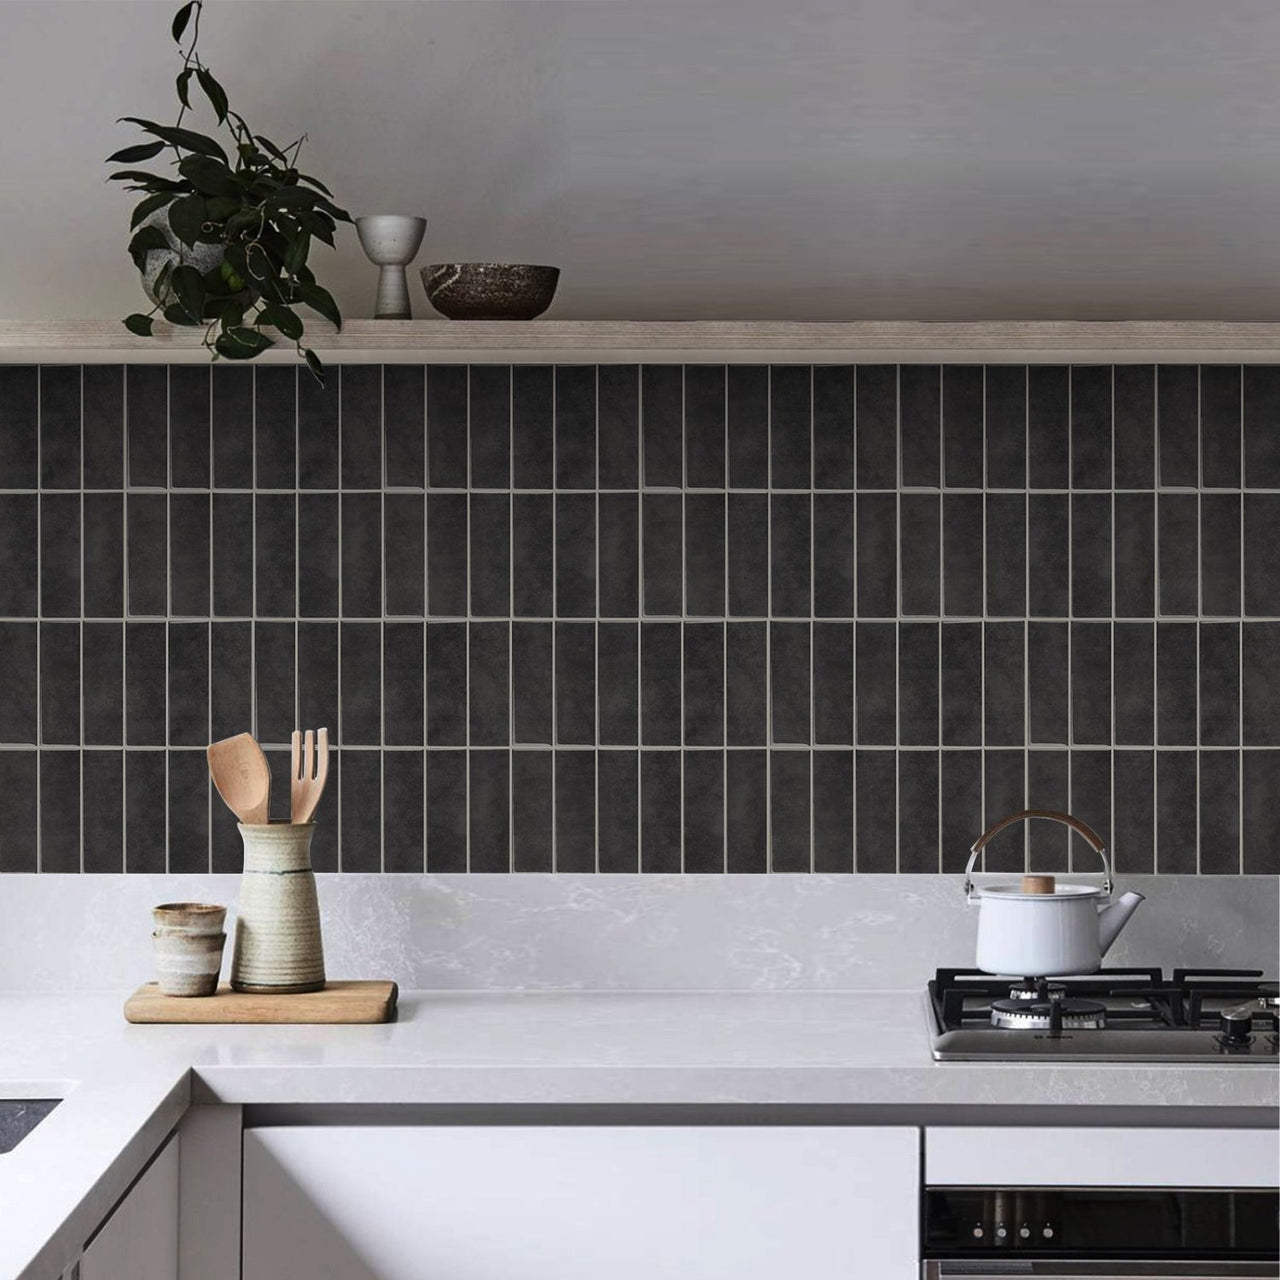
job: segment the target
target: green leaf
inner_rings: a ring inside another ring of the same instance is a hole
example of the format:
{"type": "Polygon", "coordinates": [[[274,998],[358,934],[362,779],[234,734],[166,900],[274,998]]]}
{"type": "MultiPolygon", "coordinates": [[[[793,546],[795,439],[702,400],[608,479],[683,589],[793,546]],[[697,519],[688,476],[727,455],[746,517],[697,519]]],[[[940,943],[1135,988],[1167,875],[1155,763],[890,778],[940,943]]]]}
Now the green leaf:
{"type": "Polygon", "coordinates": [[[302,234],[291,241],[286,252],[284,260],[284,271],[291,276],[295,276],[306,263],[309,250],[310,237],[302,234]]]}
{"type": "Polygon", "coordinates": [[[219,274],[230,293],[238,293],[246,287],[244,281],[234,268],[229,260],[224,260],[218,269],[219,274]]]}
{"type": "Polygon", "coordinates": [[[302,353],[309,369],[320,385],[324,386],[325,376],[325,368],[319,359],[311,349],[303,349],[302,353]]]}
{"type": "Polygon", "coordinates": [[[224,231],[225,236],[229,239],[243,232],[251,229],[256,230],[262,219],[262,214],[257,209],[249,208],[233,214],[226,221],[224,231]]]}
{"type": "Polygon", "coordinates": [[[353,219],[347,211],[328,200],[321,198],[316,200],[316,208],[325,212],[338,221],[352,223],[353,219]]]}
{"type": "Polygon", "coordinates": [[[314,192],[305,188],[297,186],[283,186],[268,197],[266,202],[271,206],[283,209],[310,209],[321,197],[314,192]]]}
{"type": "Polygon", "coordinates": [[[302,337],[304,326],[299,316],[288,307],[280,304],[268,303],[261,310],[259,317],[260,322],[270,325],[291,340],[296,341],[302,337]]]}
{"type": "Polygon", "coordinates": [[[177,302],[164,307],[163,314],[165,320],[175,325],[185,327],[197,326],[201,323],[198,317],[190,314],[177,302]]]}
{"type": "Polygon", "coordinates": [[[206,218],[205,201],[198,195],[189,195],[174,201],[169,210],[169,224],[174,233],[183,244],[194,246],[200,238],[206,218]]]}
{"type": "Polygon", "coordinates": [[[308,184],[318,189],[326,196],[332,197],[332,192],[321,182],[317,179],[304,173],[297,173],[297,181],[308,184]]]}
{"type": "Polygon", "coordinates": [[[159,154],[164,148],[165,144],[161,142],[148,142],[124,148],[108,157],[105,163],[132,163],[149,160],[159,154]]]}
{"type": "Polygon", "coordinates": [[[188,67],[176,76],[175,85],[176,92],[182,106],[188,110],[191,106],[188,89],[190,80],[194,72],[194,68],[188,67]]]}
{"type": "Polygon", "coordinates": [[[169,242],[158,227],[149,226],[138,230],[129,242],[128,251],[139,270],[144,270],[147,254],[154,250],[169,251],[171,247],[169,242]]]}
{"type": "Polygon", "coordinates": [[[276,159],[283,163],[287,163],[287,158],[284,152],[275,144],[267,138],[261,135],[254,135],[254,140],[267,152],[276,159]]]}
{"type": "Polygon", "coordinates": [[[183,158],[178,167],[180,173],[199,191],[207,195],[222,196],[237,192],[238,188],[228,167],[214,158],[203,155],[190,155],[183,158]]]}
{"type": "Polygon", "coordinates": [[[236,360],[246,360],[254,358],[263,348],[248,347],[237,342],[225,333],[219,335],[215,340],[214,347],[216,352],[227,359],[236,360]]]}
{"type": "Polygon", "coordinates": [[[197,0],[189,0],[176,13],[172,22],[171,30],[174,41],[180,43],[193,12],[196,6],[197,0]]]}
{"type": "Polygon", "coordinates": [[[132,117],[121,117],[122,121],[133,123],[162,140],[178,147],[200,154],[213,156],[222,160],[224,164],[228,163],[227,155],[221,145],[211,138],[201,133],[173,126],[164,126],[148,120],[132,117]]]}
{"type": "Polygon", "coordinates": [[[334,300],[327,290],[317,284],[306,282],[298,282],[296,290],[301,301],[337,326],[341,325],[340,312],[334,300]]]}
{"type": "Polygon", "coordinates": [[[153,320],[151,316],[140,313],[133,313],[126,317],[123,322],[129,331],[140,337],[151,337],[153,332],[153,320]]]}
{"type": "Polygon", "coordinates": [[[192,266],[184,264],[175,267],[172,273],[172,284],[179,304],[191,317],[199,317],[203,309],[205,298],[204,283],[200,272],[192,266]]]}
{"type": "Polygon", "coordinates": [[[228,219],[242,207],[241,201],[237,195],[221,195],[213,197],[206,201],[206,215],[208,220],[216,222],[223,222],[228,219]]]}
{"type": "Polygon", "coordinates": [[[121,170],[108,175],[108,181],[121,181],[134,182],[153,187],[157,190],[173,190],[180,189],[182,184],[161,175],[139,170],[121,170]]]}
{"type": "Polygon", "coordinates": [[[160,192],[148,196],[135,207],[131,216],[130,229],[134,229],[149,216],[172,201],[175,196],[169,192],[160,192]]]}
{"type": "Polygon", "coordinates": [[[199,67],[196,74],[200,85],[213,107],[220,124],[226,121],[228,108],[228,101],[226,93],[219,83],[207,69],[199,67]]]}

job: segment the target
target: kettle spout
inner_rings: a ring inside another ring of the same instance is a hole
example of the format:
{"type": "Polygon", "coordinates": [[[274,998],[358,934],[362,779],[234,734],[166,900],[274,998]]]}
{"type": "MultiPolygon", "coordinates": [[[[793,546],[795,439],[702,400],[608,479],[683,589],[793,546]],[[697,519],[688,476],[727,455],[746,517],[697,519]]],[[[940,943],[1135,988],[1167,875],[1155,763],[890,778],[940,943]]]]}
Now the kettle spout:
{"type": "Polygon", "coordinates": [[[1144,900],[1144,896],[1135,892],[1126,892],[1118,900],[1099,912],[1099,938],[1100,954],[1105,955],[1117,938],[1140,903],[1144,900]]]}

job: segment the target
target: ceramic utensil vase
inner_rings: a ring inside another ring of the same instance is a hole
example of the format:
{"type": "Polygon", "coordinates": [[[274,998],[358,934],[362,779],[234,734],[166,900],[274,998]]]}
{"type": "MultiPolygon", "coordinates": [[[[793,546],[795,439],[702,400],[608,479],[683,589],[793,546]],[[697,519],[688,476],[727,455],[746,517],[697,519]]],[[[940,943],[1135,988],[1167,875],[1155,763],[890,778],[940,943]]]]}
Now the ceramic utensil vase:
{"type": "Polygon", "coordinates": [[[356,224],[359,240],[368,258],[380,268],[374,315],[374,319],[411,319],[412,315],[405,268],[412,262],[421,246],[427,220],[418,217],[394,215],[371,215],[356,218],[356,224]]]}
{"type": "Polygon", "coordinates": [[[315,879],[310,862],[310,847],[315,824],[270,823],[238,826],[246,853],[238,907],[230,983],[235,991],[254,993],[298,993],[322,990],[325,984],[323,949],[315,879]]]}

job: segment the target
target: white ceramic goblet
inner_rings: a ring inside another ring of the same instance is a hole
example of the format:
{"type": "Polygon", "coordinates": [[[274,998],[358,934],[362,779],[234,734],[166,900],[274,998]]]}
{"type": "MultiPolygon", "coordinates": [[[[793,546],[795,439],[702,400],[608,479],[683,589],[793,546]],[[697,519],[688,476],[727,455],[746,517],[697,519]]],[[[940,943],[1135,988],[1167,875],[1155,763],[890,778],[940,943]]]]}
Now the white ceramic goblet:
{"type": "Polygon", "coordinates": [[[412,262],[420,247],[425,231],[426,219],[399,215],[371,215],[356,218],[356,226],[361,245],[369,259],[380,268],[375,304],[374,319],[408,319],[412,316],[405,268],[412,262]]]}

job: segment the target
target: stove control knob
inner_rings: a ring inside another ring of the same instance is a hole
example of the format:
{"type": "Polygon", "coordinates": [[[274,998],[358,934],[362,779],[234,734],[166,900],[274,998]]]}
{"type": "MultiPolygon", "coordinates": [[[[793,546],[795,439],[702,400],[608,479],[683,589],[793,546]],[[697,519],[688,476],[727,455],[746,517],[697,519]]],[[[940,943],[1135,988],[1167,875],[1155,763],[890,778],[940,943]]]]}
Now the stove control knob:
{"type": "Polygon", "coordinates": [[[1224,1047],[1231,1048],[1247,1047],[1252,1039],[1252,1017],[1248,1008],[1225,1011],[1219,1017],[1219,1041],[1224,1047]]]}
{"type": "Polygon", "coordinates": [[[1055,1233],[1052,1225],[1046,1224],[1042,1230],[1042,1236],[1046,1239],[1052,1239],[1055,1233]]]}
{"type": "Polygon", "coordinates": [[[975,1225],[972,1230],[972,1234],[975,1239],[982,1239],[984,1236],[984,1228],[980,1225],[975,1225]]]}
{"type": "Polygon", "coordinates": [[[1031,1234],[1030,1227],[1024,1224],[1019,1229],[1019,1237],[1024,1240],[1029,1239],[1031,1234]]]}

